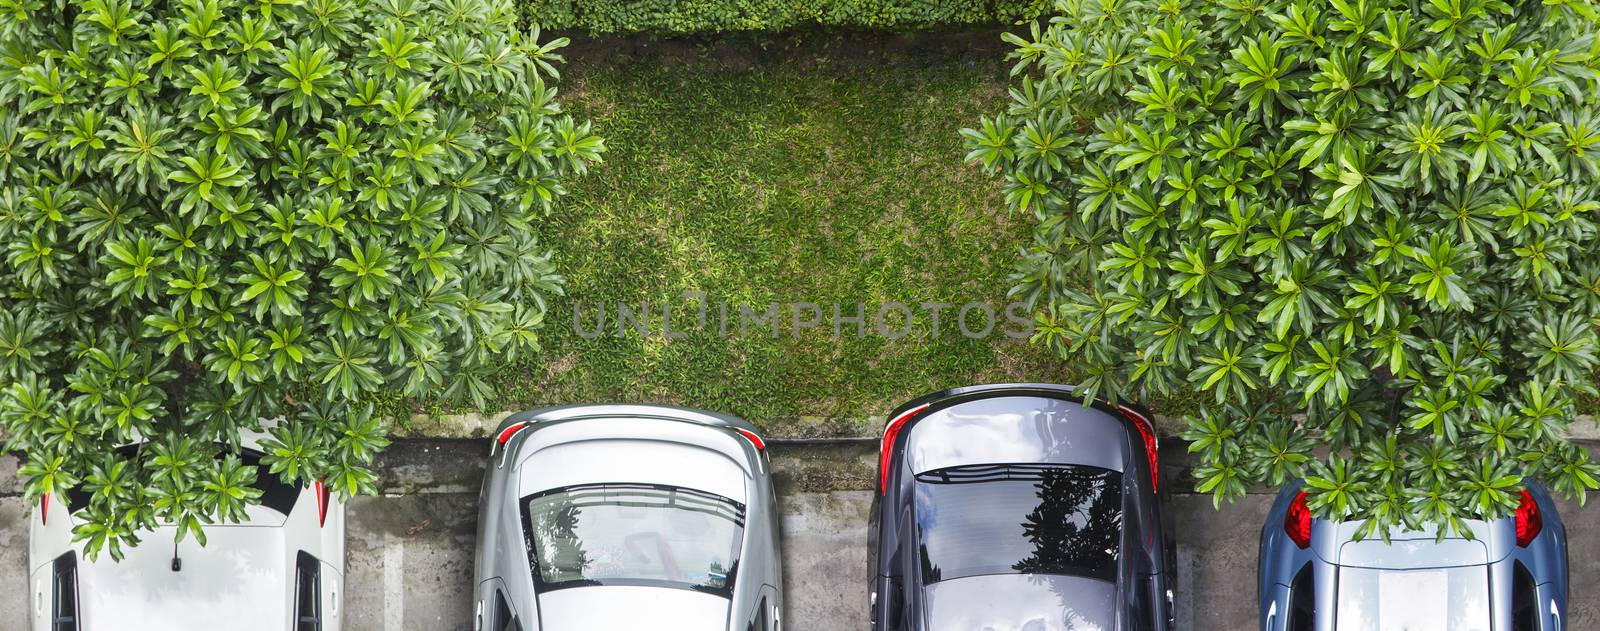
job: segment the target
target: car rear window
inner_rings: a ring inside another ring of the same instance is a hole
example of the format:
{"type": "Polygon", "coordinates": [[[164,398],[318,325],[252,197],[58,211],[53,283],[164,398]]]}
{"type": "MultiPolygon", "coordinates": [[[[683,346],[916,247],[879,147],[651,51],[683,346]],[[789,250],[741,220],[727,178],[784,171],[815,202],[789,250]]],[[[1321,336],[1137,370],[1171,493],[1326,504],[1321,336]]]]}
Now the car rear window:
{"type": "MultiPolygon", "coordinates": [[[[286,516],[292,511],[300,495],[300,489],[282,482],[278,476],[269,472],[267,467],[261,465],[262,452],[248,448],[241,448],[239,455],[243,465],[257,467],[257,475],[252,487],[262,491],[260,500],[262,505],[286,516]]],[[[80,487],[74,487],[68,494],[68,511],[75,513],[87,507],[90,501],[90,494],[80,487]]],[[[119,458],[132,460],[144,442],[121,446],[116,449],[119,458]]],[[[227,452],[226,446],[219,444],[216,456],[221,459],[227,452]]]]}
{"type": "Polygon", "coordinates": [[[683,588],[731,597],[743,537],[744,505],[716,494],[673,486],[636,484],[592,484],[565,487],[523,497],[521,507],[525,537],[537,589],[541,591],[592,585],[644,585],[683,588]]]}
{"type": "Polygon", "coordinates": [[[1123,509],[1120,473],[1095,467],[1066,465],[1012,465],[959,466],[917,474],[914,489],[914,507],[924,584],[970,576],[1013,573],[1069,575],[1115,581],[1121,546],[1123,509]]]}
{"type": "Polygon", "coordinates": [[[1405,629],[1409,631],[1489,631],[1491,627],[1488,575],[1485,565],[1419,570],[1385,570],[1345,567],[1339,569],[1335,631],[1387,631],[1391,629],[1405,629]]]}

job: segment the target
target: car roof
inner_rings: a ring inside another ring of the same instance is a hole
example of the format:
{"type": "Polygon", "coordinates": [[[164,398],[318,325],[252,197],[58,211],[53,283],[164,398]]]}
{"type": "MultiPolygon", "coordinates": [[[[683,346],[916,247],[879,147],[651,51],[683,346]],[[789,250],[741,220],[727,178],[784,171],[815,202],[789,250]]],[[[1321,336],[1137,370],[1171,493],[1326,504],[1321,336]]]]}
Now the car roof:
{"type": "Polygon", "coordinates": [[[925,587],[927,631],[967,631],[973,629],[1088,629],[1110,630],[1116,628],[1117,590],[1115,583],[1088,578],[1062,575],[997,574],[968,577],[938,582],[925,587]]]}
{"type": "MultiPolygon", "coordinates": [[[[204,545],[192,535],[175,544],[176,527],[167,523],[139,533],[139,544],[121,547],[121,561],[105,550],[92,561],[82,554],[81,544],[66,545],[46,554],[72,554],[83,631],[167,631],[171,629],[285,629],[289,627],[290,592],[297,555],[304,549],[320,550],[319,541],[303,539],[281,508],[304,519],[304,512],[316,516],[317,504],[311,489],[282,485],[286,494],[276,509],[263,504],[246,506],[244,522],[206,525],[204,545]],[[178,571],[173,570],[175,557],[180,560],[178,571]]],[[[241,429],[240,447],[259,453],[263,433],[241,429]]],[[[81,517],[68,511],[64,522],[50,521],[50,528],[71,528],[81,517]]],[[[118,449],[134,449],[145,440],[138,436],[118,449]]],[[[257,477],[277,478],[262,466],[257,477]]],[[[342,558],[338,568],[318,559],[335,572],[342,573],[342,558]]],[[[278,421],[269,419],[262,422],[269,427],[278,421]]]]}
{"type": "MultiPolygon", "coordinates": [[[[679,442],[622,438],[614,438],[562,443],[542,448],[520,463],[517,474],[519,498],[543,491],[583,484],[619,483],[654,484],[693,489],[711,493],[742,503],[747,502],[747,474],[740,464],[719,451],[679,442]]],[[[732,442],[732,436],[721,436],[732,442]]]]}
{"type": "Polygon", "coordinates": [[[120,562],[103,553],[94,562],[80,557],[77,563],[79,605],[85,631],[169,631],[173,629],[288,629],[290,576],[296,551],[289,548],[284,529],[258,526],[207,526],[207,543],[203,548],[192,536],[177,545],[178,556],[182,559],[181,571],[172,570],[174,526],[165,526],[144,534],[142,544],[124,549],[125,556],[120,562]]]}
{"type": "Polygon", "coordinates": [[[1123,421],[1098,409],[1067,399],[1027,395],[1003,395],[973,400],[934,410],[912,425],[906,444],[906,456],[913,474],[956,466],[1004,463],[1035,463],[1088,465],[1122,473],[1129,434],[1123,421]]]}
{"type": "Polygon", "coordinates": [[[549,631],[579,631],[619,629],[649,629],[653,631],[693,631],[722,628],[726,625],[731,604],[729,599],[708,593],[676,588],[635,586],[590,586],[555,590],[539,594],[539,628],[549,631]]]}

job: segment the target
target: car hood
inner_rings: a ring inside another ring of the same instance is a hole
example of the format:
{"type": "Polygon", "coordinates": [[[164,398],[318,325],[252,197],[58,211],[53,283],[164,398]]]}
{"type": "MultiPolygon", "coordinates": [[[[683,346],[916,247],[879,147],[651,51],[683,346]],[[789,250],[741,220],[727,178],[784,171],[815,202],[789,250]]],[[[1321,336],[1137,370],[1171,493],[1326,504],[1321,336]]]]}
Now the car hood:
{"type": "Polygon", "coordinates": [[[1007,574],[968,577],[938,582],[925,588],[925,631],[1114,631],[1116,627],[1116,586],[1109,582],[1073,576],[1007,574]]]}
{"type": "Polygon", "coordinates": [[[568,588],[544,592],[538,596],[539,616],[542,631],[590,631],[600,629],[650,629],[654,631],[720,631],[728,628],[729,599],[717,595],[676,588],[629,586],[590,586],[568,588]]]}
{"type": "Polygon", "coordinates": [[[172,572],[174,527],[166,526],[144,534],[140,545],[124,549],[125,557],[120,563],[104,552],[94,563],[79,559],[80,607],[86,630],[167,631],[174,629],[235,629],[243,631],[279,631],[288,628],[289,586],[288,568],[293,565],[280,528],[256,526],[207,526],[207,545],[203,548],[191,535],[178,545],[182,571],[172,572]]]}

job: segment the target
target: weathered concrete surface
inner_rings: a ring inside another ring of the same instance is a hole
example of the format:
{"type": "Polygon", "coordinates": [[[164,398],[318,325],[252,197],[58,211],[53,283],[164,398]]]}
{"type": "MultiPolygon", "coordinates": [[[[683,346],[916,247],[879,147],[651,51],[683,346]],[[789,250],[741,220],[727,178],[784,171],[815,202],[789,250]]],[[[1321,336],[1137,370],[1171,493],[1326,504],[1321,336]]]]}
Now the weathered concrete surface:
{"type": "Polygon", "coordinates": [[[488,450],[485,440],[408,440],[395,442],[375,463],[380,480],[380,496],[355,498],[347,507],[346,610],[347,631],[470,631],[472,616],[471,588],[478,494],[488,450]]]}
{"type": "Polygon", "coordinates": [[[799,631],[866,630],[868,617],[866,587],[869,583],[866,549],[866,524],[873,495],[871,491],[805,492],[783,497],[782,518],[785,606],[785,628],[799,631]]]}
{"type": "Polygon", "coordinates": [[[421,493],[417,494],[358,498],[347,507],[346,611],[347,631],[470,631],[472,617],[471,588],[477,503],[477,493],[421,493]]]}
{"type": "Polygon", "coordinates": [[[380,455],[373,466],[377,474],[380,495],[405,495],[419,493],[460,493],[476,495],[480,488],[483,471],[489,452],[489,440],[476,440],[417,439],[396,441],[380,455]]]}
{"type": "Polygon", "coordinates": [[[1569,596],[1568,629],[1572,631],[1583,631],[1600,628],[1600,507],[1580,508],[1576,502],[1558,501],[1560,512],[1568,534],[1569,596]]]}
{"type": "Polygon", "coordinates": [[[1220,511],[1213,510],[1209,496],[1174,494],[1170,506],[1176,550],[1175,616],[1178,630],[1231,631],[1253,628],[1257,623],[1255,616],[1256,590],[1255,586],[1257,550],[1261,526],[1270,507],[1272,496],[1251,494],[1220,511]]]}
{"type": "Polygon", "coordinates": [[[0,497],[0,628],[11,629],[21,629],[29,618],[27,597],[29,593],[27,560],[28,550],[26,521],[30,514],[29,507],[19,495],[0,497]]]}
{"type": "Polygon", "coordinates": [[[871,444],[858,441],[816,446],[773,445],[770,449],[775,485],[781,499],[785,605],[785,628],[800,631],[866,629],[867,605],[864,587],[869,581],[864,543],[876,477],[876,448],[871,444]]]}
{"type": "MultiPolygon", "coordinates": [[[[406,440],[397,442],[378,462],[381,496],[355,499],[348,507],[346,618],[349,631],[471,631],[470,601],[477,490],[488,447],[484,440],[406,440]]],[[[859,631],[866,628],[866,524],[876,476],[873,444],[848,441],[829,445],[772,445],[771,452],[783,517],[787,628],[799,631],[859,631]]],[[[1170,505],[1177,544],[1177,628],[1186,631],[1241,631],[1255,626],[1255,569],[1257,540],[1271,496],[1255,493],[1216,512],[1207,496],[1176,494],[1170,505]]],[[[26,620],[25,538],[29,507],[21,500],[13,459],[0,457],[0,629],[11,629],[10,621],[26,620]]],[[[1600,511],[1563,503],[1560,509],[1568,528],[1572,583],[1571,630],[1600,629],[1600,545],[1600,511]]],[[[1177,480],[1185,468],[1180,449],[1163,449],[1174,456],[1164,466],[1164,480],[1177,480]]]]}
{"type": "Polygon", "coordinates": [[[23,498],[23,486],[16,474],[19,464],[16,458],[4,455],[0,460],[0,629],[21,629],[29,618],[27,596],[29,592],[27,558],[28,552],[27,521],[32,513],[31,507],[23,498]]]}

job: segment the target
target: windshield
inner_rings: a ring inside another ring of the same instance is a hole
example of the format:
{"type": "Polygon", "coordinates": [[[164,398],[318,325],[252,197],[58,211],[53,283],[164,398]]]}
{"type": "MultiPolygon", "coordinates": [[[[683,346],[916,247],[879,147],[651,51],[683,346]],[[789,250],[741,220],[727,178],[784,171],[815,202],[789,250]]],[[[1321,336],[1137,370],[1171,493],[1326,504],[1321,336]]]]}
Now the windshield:
{"type": "Polygon", "coordinates": [[[1041,465],[975,465],[946,468],[916,475],[914,506],[924,584],[977,575],[1022,573],[1069,575],[1115,581],[1121,543],[1122,521],[1121,474],[1096,467],[1041,465]]]}
{"type": "Polygon", "coordinates": [[[1483,565],[1452,568],[1424,570],[1382,570],[1344,567],[1339,569],[1336,631],[1386,631],[1398,629],[1409,631],[1489,631],[1491,625],[1487,571],[1483,565]]]}
{"type": "Polygon", "coordinates": [[[522,499],[522,518],[535,582],[540,591],[592,585],[637,585],[675,587],[730,596],[743,535],[744,505],[711,493],[662,485],[624,484],[596,484],[565,487],[528,496],[522,499]]]}

